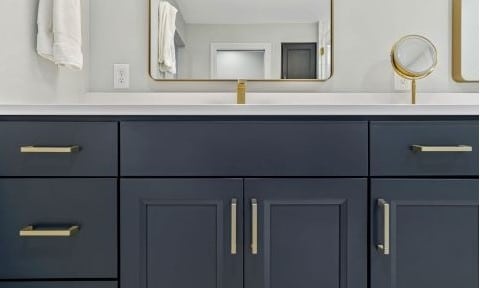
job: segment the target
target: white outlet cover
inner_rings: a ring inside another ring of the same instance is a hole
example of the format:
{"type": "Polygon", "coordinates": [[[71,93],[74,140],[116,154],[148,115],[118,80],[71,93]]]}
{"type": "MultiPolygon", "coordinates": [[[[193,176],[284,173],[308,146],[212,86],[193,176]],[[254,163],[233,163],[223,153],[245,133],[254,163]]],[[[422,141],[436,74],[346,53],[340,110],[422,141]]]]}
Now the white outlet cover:
{"type": "Polygon", "coordinates": [[[114,64],[114,88],[117,89],[128,89],[130,85],[130,73],[129,64],[114,64]]]}
{"type": "Polygon", "coordinates": [[[410,91],[411,87],[411,80],[403,78],[401,76],[394,72],[394,90],[397,91],[410,91]]]}

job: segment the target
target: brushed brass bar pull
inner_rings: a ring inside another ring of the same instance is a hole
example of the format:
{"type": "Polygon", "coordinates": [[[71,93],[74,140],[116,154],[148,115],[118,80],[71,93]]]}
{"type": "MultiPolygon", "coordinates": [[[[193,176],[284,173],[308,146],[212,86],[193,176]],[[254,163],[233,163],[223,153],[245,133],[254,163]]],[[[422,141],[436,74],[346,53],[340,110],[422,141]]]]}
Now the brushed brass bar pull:
{"type": "Polygon", "coordinates": [[[384,224],[383,231],[383,244],[378,244],[377,247],[384,255],[389,255],[390,253],[390,205],[383,199],[378,199],[377,202],[379,208],[383,209],[384,224]]]}
{"type": "Polygon", "coordinates": [[[258,253],[258,204],[256,199],[252,199],[251,201],[252,215],[252,221],[251,230],[252,228],[251,235],[252,239],[251,240],[251,251],[252,255],[257,255],[258,253]]]}
{"type": "Polygon", "coordinates": [[[80,147],[76,145],[72,145],[74,146],[57,147],[39,146],[24,146],[20,147],[20,152],[23,153],[72,153],[80,151],[80,147]]]}
{"type": "Polygon", "coordinates": [[[32,225],[31,225],[24,228],[19,231],[19,236],[24,237],[70,237],[77,233],[80,229],[79,225],[74,225],[69,227],[65,229],[37,229],[32,225]]]}
{"type": "Polygon", "coordinates": [[[416,152],[472,152],[472,146],[465,145],[449,146],[429,146],[417,145],[413,145],[412,144],[411,149],[416,152]]]}
{"type": "Polygon", "coordinates": [[[237,199],[233,198],[231,202],[231,255],[236,255],[237,253],[237,199]]]}

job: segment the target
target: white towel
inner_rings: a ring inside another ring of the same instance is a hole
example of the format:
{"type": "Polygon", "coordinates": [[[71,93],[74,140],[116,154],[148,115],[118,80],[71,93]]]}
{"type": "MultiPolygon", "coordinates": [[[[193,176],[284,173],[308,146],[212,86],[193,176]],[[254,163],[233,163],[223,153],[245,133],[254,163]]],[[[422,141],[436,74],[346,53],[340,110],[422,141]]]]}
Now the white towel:
{"type": "Polygon", "coordinates": [[[37,51],[43,57],[52,61],[58,65],[67,67],[76,70],[81,70],[83,67],[83,62],[81,26],[81,5],[80,0],[39,0],[38,20],[37,51]]]}
{"type": "Polygon", "coordinates": [[[158,55],[159,71],[167,73],[176,74],[176,66],[175,43],[174,36],[175,38],[176,24],[176,15],[178,11],[176,8],[166,1],[161,1],[159,4],[159,39],[158,55]]]}
{"type": "Polygon", "coordinates": [[[54,43],[53,47],[55,63],[58,65],[65,66],[72,69],[81,70],[83,66],[82,41],[81,23],[81,5],[80,0],[54,0],[53,11],[53,23],[54,43]]]}
{"type": "Polygon", "coordinates": [[[53,52],[53,44],[54,40],[53,31],[53,0],[39,0],[37,24],[38,28],[37,39],[37,53],[41,56],[51,61],[54,61],[53,52]]]}

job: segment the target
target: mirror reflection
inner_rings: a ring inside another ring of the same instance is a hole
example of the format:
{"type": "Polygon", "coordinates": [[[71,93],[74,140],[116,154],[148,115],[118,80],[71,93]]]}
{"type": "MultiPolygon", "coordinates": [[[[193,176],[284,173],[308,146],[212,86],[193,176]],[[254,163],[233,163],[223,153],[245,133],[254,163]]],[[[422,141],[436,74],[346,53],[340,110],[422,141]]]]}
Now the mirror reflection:
{"type": "Polygon", "coordinates": [[[331,38],[331,0],[298,0],[294,2],[271,0],[246,0],[242,1],[224,0],[150,0],[150,74],[154,80],[234,80],[238,79],[261,80],[299,79],[304,80],[327,80],[331,75],[332,43],[331,38]]]}

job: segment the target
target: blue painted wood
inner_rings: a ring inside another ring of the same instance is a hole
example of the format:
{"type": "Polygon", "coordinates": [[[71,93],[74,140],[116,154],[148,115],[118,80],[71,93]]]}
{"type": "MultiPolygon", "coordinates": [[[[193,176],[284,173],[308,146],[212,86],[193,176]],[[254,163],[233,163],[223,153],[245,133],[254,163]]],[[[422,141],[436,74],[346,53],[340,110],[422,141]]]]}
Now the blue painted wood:
{"type": "Polygon", "coordinates": [[[267,287],[286,288],[336,287],[367,288],[367,179],[245,179],[245,288],[263,288],[267,287]],[[258,228],[259,238],[258,255],[253,255],[250,248],[252,223],[251,204],[252,199],[258,200],[258,228]]]}
{"type": "Polygon", "coordinates": [[[373,179],[371,190],[371,266],[371,288],[423,288],[427,287],[444,288],[460,287],[465,288],[478,288],[479,284],[478,247],[478,179],[373,179]],[[376,247],[377,243],[383,243],[383,213],[376,204],[377,199],[383,199],[390,204],[391,212],[390,221],[391,229],[390,234],[391,254],[387,256],[382,254],[376,247]]]}
{"type": "Polygon", "coordinates": [[[0,279],[20,279],[115,278],[117,274],[117,228],[116,179],[0,179],[0,279]],[[19,230],[30,225],[50,226],[55,225],[80,225],[80,231],[72,237],[19,237],[19,230]]]}
{"type": "Polygon", "coordinates": [[[75,176],[117,176],[118,151],[117,123],[107,122],[0,122],[0,176],[75,176]],[[68,154],[61,153],[55,154],[44,154],[20,153],[20,146],[70,146],[75,145],[80,146],[80,152],[68,154]]]}
{"type": "Polygon", "coordinates": [[[184,288],[198,287],[243,288],[243,246],[242,205],[243,179],[123,179],[121,185],[121,287],[127,288],[167,287],[184,288]],[[233,198],[238,199],[238,220],[237,235],[238,251],[236,255],[230,255],[230,236],[230,203],[233,198]]]}
{"type": "Polygon", "coordinates": [[[82,282],[74,281],[57,281],[53,282],[49,281],[45,281],[37,282],[30,281],[28,282],[0,282],[0,288],[117,288],[118,286],[117,281],[80,281],[82,282]]]}
{"type": "Polygon", "coordinates": [[[372,176],[468,176],[478,175],[478,146],[479,132],[478,121],[376,121],[371,123],[371,142],[370,147],[371,161],[370,172],[372,176]],[[457,145],[469,145],[473,147],[473,153],[423,153],[415,152],[410,149],[410,145],[442,146],[457,145]]]}
{"type": "Polygon", "coordinates": [[[185,176],[189,177],[210,176],[243,177],[254,176],[366,176],[368,172],[368,122],[330,121],[278,121],[274,122],[260,121],[163,121],[156,122],[121,122],[121,176],[185,176]]]}

